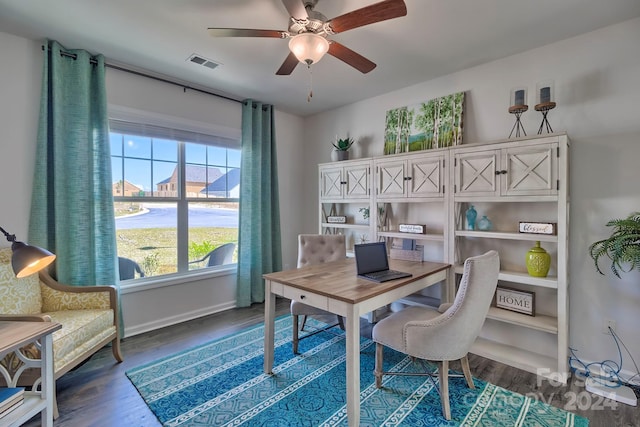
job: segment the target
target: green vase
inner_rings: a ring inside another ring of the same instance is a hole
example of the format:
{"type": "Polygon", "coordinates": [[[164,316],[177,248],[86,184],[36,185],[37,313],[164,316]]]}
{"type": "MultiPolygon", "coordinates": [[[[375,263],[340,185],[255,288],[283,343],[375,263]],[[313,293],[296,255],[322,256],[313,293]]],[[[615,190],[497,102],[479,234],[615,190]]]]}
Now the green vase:
{"type": "Polygon", "coordinates": [[[540,246],[540,241],[536,241],[536,245],[529,250],[526,255],[526,264],[529,275],[535,277],[546,277],[550,268],[551,257],[546,251],[545,249],[540,246]]]}

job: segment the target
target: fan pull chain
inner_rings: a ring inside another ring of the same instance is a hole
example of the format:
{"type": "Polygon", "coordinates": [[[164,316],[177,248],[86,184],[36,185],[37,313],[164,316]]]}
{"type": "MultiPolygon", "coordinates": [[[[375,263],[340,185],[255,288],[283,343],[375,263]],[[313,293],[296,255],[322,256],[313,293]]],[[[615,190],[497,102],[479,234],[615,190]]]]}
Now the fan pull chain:
{"type": "Polygon", "coordinates": [[[311,64],[307,64],[308,69],[309,73],[309,93],[307,98],[307,102],[311,102],[311,98],[313,97],[313,80],[312,75],[311,64]]]}

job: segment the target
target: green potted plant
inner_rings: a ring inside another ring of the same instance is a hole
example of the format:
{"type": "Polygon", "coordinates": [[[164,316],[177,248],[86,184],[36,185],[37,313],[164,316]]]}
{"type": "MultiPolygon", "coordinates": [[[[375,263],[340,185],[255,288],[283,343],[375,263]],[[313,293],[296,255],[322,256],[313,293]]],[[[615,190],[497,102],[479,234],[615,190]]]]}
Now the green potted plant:
{"type": "Polygon", "coordinates": [[[343,139],[338,139],[336,136],[336,140],[332,144],[336,150],[332,151],[335,153],[335,159],[339,161],[342,160],[349,160],[349,153],[348,151],[354,142],[352,138],[348,137],[343,139]]]}
{"type": "Polygon", "coordinates": [[[605,224],[610,227],[614,227],[612,234],[606,239],[597,241],[590,245],[589,250],[590,254],[594,261],[596,269],[599,273],[604,274],[598,264],[599,259],[606,255],[611,261],[611,269],[615,276],[620,278],[620,272],[628,272],[636,269],[640,271],[640,212],[634,212],[624,219],[614,219],[605,224]]]}
{"type": "MultiPolygon", "coordinates": [[[[385,224],[386,226],[386,219],[387,219],[386,215],[385,208],[384,206],[379,206],[378,209],[378,219],[380,230],[385,224]]],[[[357,210],[362,214],[362,218],[368,222],[368,220],[370,216],[370,211],[369,207],[362,207],[357,210]]]]}

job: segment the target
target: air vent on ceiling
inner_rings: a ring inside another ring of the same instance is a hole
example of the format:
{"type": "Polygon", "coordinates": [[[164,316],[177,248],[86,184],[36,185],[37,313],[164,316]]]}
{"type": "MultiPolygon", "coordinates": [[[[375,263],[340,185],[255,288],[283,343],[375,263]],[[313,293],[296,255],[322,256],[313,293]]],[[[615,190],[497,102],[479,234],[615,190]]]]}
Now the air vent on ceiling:
{"type": "Polygon", "coordinates": [[[205,58],[201,55],[193,53],[188,59],[187,57],[187,61],[206,67],[210,69],[214,69],[220,65],[222,65],[221,64],[209,59],[205,58]]]}

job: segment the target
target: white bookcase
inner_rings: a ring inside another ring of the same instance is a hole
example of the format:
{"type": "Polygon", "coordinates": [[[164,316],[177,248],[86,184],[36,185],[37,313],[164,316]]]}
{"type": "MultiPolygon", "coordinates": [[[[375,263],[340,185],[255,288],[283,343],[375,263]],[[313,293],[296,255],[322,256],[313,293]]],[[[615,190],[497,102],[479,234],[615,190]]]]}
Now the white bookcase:
{"type": "Polygon", "coordinates": [[[347,238],[347,251],[352,252],[353,245],[365,241],[374,241],[375,225],[375,217],[370,216],[368,222],[362,218],[361,209],[367,208],[371,213],[372,201],[371,185],[372,181],[371,171],[372,159],[343,161],[319,165],[319,193],[320,197],[319,210],[320,223],[319,228],[319,234],[344,234],[347,238]],[[327,218],[334,215],[346,216],[348,220],[344,223],[328,223],[327,218]]]}
{"type": "Polygon", "coordinates": [[[450,249],[449,259],[454,263],[457,278],[462,274],[462,264],[467,257],[477,255],[489,249],[497,249],[501,257],[501,268],[498,286],[535,293],[535,310],[532,316],[495,307],[491,308],[483,330],[471,351],[476,354],[565,383],[568,375],[568,264],[569,178],[569,143],[566,135],[555,135],[484,144],[464,145],[450,149],[453,168],[450,178],[453,191],[449,198],[452,219],[449,231],[450,249]],[[551,269],[548,276],[543,278],[533,277],[527,273],[525,261],[526,252],[538,240],[551,256],[551,269]],[[519,232],[519,221],[556,223],[555,235],[525,234],[519,232]],[[468,230],[465,212],[473,204],[479,219],[486,214],[494,225],[490,231],[468,230]]]}
{"type": "MultiPolygon", "coordinates": [[[[466,258],[496,248],[502,257],[499,286],[536,293],[534,317],[492,306],[482,332],[471,351],[476,354],[550,378],[564,382],[568,379],[568,243],[569,197],[569,141],[564,133],[477,144],[466,144],[448,148],[323,164],[319,165],[320,201],[320,233],[340,233],[348,236],[348,250],[366,236],[366,241],[411,239],[424,246],[424,260],[448,262],[454,265],[454,277],[434,302],[451,300],[462,272],[462,264],[466,258]],[[552,260],[549,276],[542,278],[532,277],[526,272],[525,253],[537,242],[550,253],[552,260]],[[467,230],[465,213],[471,204],[475,206],[479,219],[486,214],[494,225],[490,231],[467,230]],[[543,235],[518,233],[519,221],[556,223],[556,235],[543,235]],[[425,225],[426,233],[400,233],[397,226],[402,223],[425,225]],[[327,215],[347,215],[347,224],[328,224],[327,215]],[[357,219],[359,210],[368,206],[370,214],[368,225],[357,219]]],[[[406,304],[433,304],[433,296],[416,295],[401,301],[406,304]]]]}
{"type": "MultiPolygon", "coordinates": [[[[449,207],[445,197],[448,178],[447,168],[450,150],[444,149],[377,157],[373,159],[375,175],[375,190],[372,203],[377,207],[376,212],[376,236],[378,240],[386,239],[388,248],[392,248],[393,243],[411,240],[421,247],[424,252],[422,258],[431,261],[448,262],[448,247],[449,207]],[[399,232],[399,224],[414,224],[424,226],[425,233],[399,232]],[[380,214],[384,216],[384,221],[379,219],[380,214]]],[[[408,296],[400,301],[404,304],[418,304],[437,305],[441,302],[453,298],[449,293],[450,286],[444,283],[439,294],[434,294],[436,288],[427,289],[417,294],[408,296]]]]}

